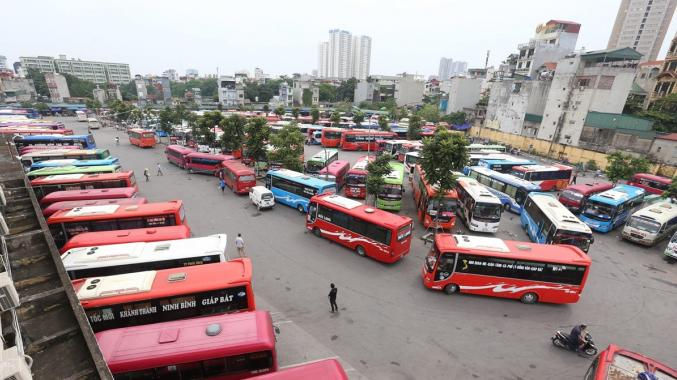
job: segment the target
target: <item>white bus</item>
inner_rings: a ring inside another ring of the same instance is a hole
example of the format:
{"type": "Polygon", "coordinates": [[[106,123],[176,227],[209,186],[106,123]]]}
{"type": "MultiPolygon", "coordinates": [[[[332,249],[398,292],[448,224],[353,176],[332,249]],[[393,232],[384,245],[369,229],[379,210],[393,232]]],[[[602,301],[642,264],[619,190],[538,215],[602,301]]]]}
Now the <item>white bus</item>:
{"type": "Polygon", "coordinates": [[[420,156],[420,152],[416,151],[417,152],[409,152],[405,154],[404,159],[404,163],[407,173],[411,174],[413,171],[414,166],[416,165],[419,160],[420,156]]]}
{"type": "Polygon", "coordinates": [[[165,241],[129,243],[87,247],[74,248],[65,252],[62,256],[63,265],[71,279],[106,276],[153,270],[158,270],[229,261],[226,252],[227,235],[223,234],[217,234],[204,237],[165,241]]]}
{"type": "Polygon", "coordinates": [[[503,208],[500,199],[493,194],[488,189],[473,178],[465,177],[457,179],[457,193],[459,206],[457,211],[467,226],[471,231],[496,233],[498,229],[503,208]]]}
{"type": "Polygon", "coordinates": [[[88,120],[87,115],[85,111],[77,110],[75,113],[78,121],[81,122],[87,122],[88,120]]]}
{"type": "Polygon", "coordinates": [[[636,212],[628,219],[622,232],[622,237],[627,240],[635,242],[644,245],[651,246],[666,238],[670,237],[677,229],[677,205],[672,203],[669,199],[661,202],[652,204],[636,212]]]}

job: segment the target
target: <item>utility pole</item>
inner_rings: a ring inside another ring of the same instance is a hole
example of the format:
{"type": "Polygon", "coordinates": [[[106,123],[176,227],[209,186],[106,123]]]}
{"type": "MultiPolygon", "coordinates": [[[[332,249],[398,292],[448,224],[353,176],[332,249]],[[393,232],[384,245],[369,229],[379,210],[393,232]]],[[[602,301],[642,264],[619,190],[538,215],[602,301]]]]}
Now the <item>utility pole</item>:
{"type": "Polygon", "coordinates": [[[485,62],[485,68],[484,66],[485,70],[488,66],[488,62],[490,55],[490,50],[487,50],[485,62]]]}

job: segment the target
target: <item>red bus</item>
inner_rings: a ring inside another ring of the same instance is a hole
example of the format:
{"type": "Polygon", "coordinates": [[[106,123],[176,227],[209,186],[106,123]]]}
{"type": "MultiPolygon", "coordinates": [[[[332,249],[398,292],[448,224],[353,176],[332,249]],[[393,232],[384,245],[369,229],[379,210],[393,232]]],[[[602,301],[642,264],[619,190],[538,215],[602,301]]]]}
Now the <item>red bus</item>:
{"type": "Polygon", "coordinates": [[[154,147],[156,143],[155,132],[151,130],[148,130],[136,128],[137,129],[128,129],[129,140],[131,144],[144,148],[150,147],[150,148],[154,147]]]}
{"type": "Polygon", "coordinates": [[[401,162],[404,162],[404,158],[407,153],[412,152],[421,151],[423,147],[423,141],[408,141],[403,143],[397,148],[397,152],[396,159],[401,162]]]}
{"type": "Polygon", "coordinates": [[[374,156],[361,156],[354,165],[348,172],[346,175],[346,183],[345,194],[347,197],[358,198],[362,199],[366,198],[366,178],[368,173],[366,169],[369,162],[374,161],[374,156]]]}
{"type": "Polygon", "coordinates": [[[585,285],[591,261],[585,253],[573,245],[539,244],[520,241],[509,241],[496,238],[446,234],[436,234],[434,245],[425,260],[422,270],[423,285],[428,288],[442,290],[449,294],[458,292],[507,298],[519,299],[524,303],[535,303],[539,301],[553,303],[574,303],[578,301],[585,285]]]}
{"type": "Polygon", "coordinates": [[[230,261],[217,263],[99,277],[93,277],[73,280],[72,284],[94,332],[117,328],[143,325],[225,313],[255,310],[254,294],[251,285],[252,268],[250,258],[238,258],[230,261]]]}
{"type": "Polygon", "coordinates": [[[186,165],[186,158],[188,154],[196,152],[192,149],[179,145],[168,145],[165,149],[165,153],[166,157],[169,162],[174,164],[183,169],[185,169],[186,165]]]}
{"type": "Polygon", "coordinates": [[[185,211],[181,200],[144,204],[132,206],[109,205],[99,206],[89,206],[77,208],[70,210],[64,210],[57,212],[48,218],[47,222],[57,247],[62,247],[71,238],[81,233],[88,232],[120,230],[139,228],[159,227],[186,224],[185,211]]]}
{"type": "Polygon", "coordinates": [[[133,171],[128,171],[124,172],[95,174],[74,174],[56,175],[38,178],[31,181],[31,185],[38,199],[41,199],[46,195],[56,191],[94,189],[109,188],[132,187],[138,188],[133,171]]]}
{"type": "Polygon", "coordinates": [[[186,155],[185,168],[191,173],[206,173],[216,175],[221,169],[223,161],[235,159],[230,155],[213,154],[194,152],[186,155]]]}
{"type": "Polygon", "coordinates": [[[266,310],[203,317],[102,331],[96,334],[98,344],[109,368],[116,379],[161,379],[172,378],[191,379],[198,378],[241,379],[276,371],[277,365],[274,331],[271,316],[266,310]]]}
{"type": "Polygon", "coordinates": [[[138,242],[151,242],[173,240],[186,239],[191,237],[191,231],[188,225],[184,225],[149,228],[143,228],[123,230],[88,232],[79,234],[71,238],[59,251],[63,253],[73,248],[119,244],[138,242]]]}
{"type": "Polygon", "coordinates": [[[413,224],[410,218],[370,207],[357,201],[333,194],[328,194],[311,197],[306,223],[306,228],[318,237],[324,237],[357,252],[361,256],[367,256],[381,262],[394,263],[408,254],[410,249],[413,224]]]}
{"type": "Polygon", "coordinates": [[[369,150],[376,151],[377,147],[377,140],[388,140],[395,139],[397,135],[393,132],[378,131],[372,130],[363,130],[356,129],[352,130],[348,130],[343,133],[341,137],[341,141],[340,145],[341,149],[350,151],[361,150],[369,150]]]}
{"type": "Polygon", "coordinates": [[[634,186],[644,189],[649,193],[654,194],[662,194],[669,187],[672,182],[672,180],[668,178],[650,174],[646,173],[638,173],[633,175],[628,184],[634,186]]]}
{"type": "Polygon", "coordinates": [[[297,365],[292,367],[288,367],[275,372],[258,376],[254,379],[259,380],[286,380],[309,379],[334,380],[348,380],[348,377],[340,363],[335,359],[326,359],[305,364],[297,365]]]}
{"type": "Polygon", "coordinates": [[[331,182],[335,182],[337,186],[337,191],[339,191],[345,183],[346,174],[347,174],[350,168],[350,162],[342,160],[337,160],[332,162],[327,166],[319,171],[317,177],[324,180],[331,182]]]}
{"type": "Polygon", "coordinates": [[[651,372],[660,380],[672,380],[677,379],[677,370],[670,367],[664,364],[641,354],[624,349],[610,343],[607,349],[601,352],[592,363],[584,376],[584,380],[634,380],[638,378],[638,374],[645,371],[651,372]]]}
{"type": "Polygon", "coordinates": [[[53,203],[43,209],[43,216],[47,218],[58,211],[65,210],[69,210],[78,207],[109,205],[122,205],[120,206],[138,205],[147,203],[146,198],[140,197],[135,197],[133,198],[105,199],[95,200],[62,201],[53,203]]]}
{"type": "Polygon", "coordinates": [[[514,166],[510,174],[521,179],[531,182],[540,187],[541,191],[558,191],[567,187],[571,180],[573,168],[569,166],[557,164],[550,165],[538,165],[514,166]]]}
{"type": "Polygon", "coordinates": [[[613,188],[615,186],[611,183],[595,183],[591,184],[580,184],[570,185],[561,192],[558,199],[563,205],[574,212],[579,212],[583,209],[588,198],[593,195],[613,188]]]}
{"type": "Polygon", "coordinates": [[[412,180],[413,196],[417,210],[417,216],[425,228],[432,226],[437,226],[444,230],[450,230],[454,227],[456,218],[454,212],[458,203],[458,196],[455,189],[447,192],[441,202],[437,198],[437,189],[429,184],[420,165],[415,165],[412,180]]]}
{"type": "MultiPolygon", "coordinates": [[[[35,145],[31,146],[22,147],[19,151],[20,156],[31,153],[35,152],[40,151],[54,150],[56,148],[52,145],[35,145]]],[[[63,145],[58,147],[59,150],[79,150],[83,149],[79,146],[75,145],[69,146],[63,145]]]]}
{"type": "Polygon", "coordinates": [[[73,135],[73,129],[55,129],[43,128],[21,127],[4,127],[0,129],[0,135],[8,134],[27,135],[46,135],[50,134],[55,135],[73,135]]]}
{"type": "Polygon", "coordinates": [[[321,140],[321,145],[324,147],[339,147],[342,139],[342,135],[346,130],[342,128],[327,127],[322,129],[321,140]]]}
{"type": "Polygon", "coordinates": [[[256,185],[256,178],[255,173],[252,169],[238,161],[230,160],[222,161],[222,173],[225,184],[235,193],[240,194],[248,194],[249,190],[256,185]]]}
{"type": "Polygon", "coordinates": [[[138,191],[137,187],[122,187],[118,188],[91,189],[83,190],[66,190],[51,192],[40,199],[40,203],[43,208],[53,203],[67,201],[95,200],[108,199],[131,198],[135,197],[138,191]]]}

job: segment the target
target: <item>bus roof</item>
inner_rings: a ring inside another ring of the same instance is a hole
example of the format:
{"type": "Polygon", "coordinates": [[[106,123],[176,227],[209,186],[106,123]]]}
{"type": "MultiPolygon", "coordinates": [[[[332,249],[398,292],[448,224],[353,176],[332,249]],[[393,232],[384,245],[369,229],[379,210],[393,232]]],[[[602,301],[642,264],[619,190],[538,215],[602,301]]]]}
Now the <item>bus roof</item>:
{"type": "Polygon", "coordinates": [[[236,160],[225,160],[222,162],[222,166],[233,172],[236,175],[255,175],[255,172],[249,167],[245,165],[241,162],[236,160]]]}
{"type": "Polygon", "coordinates": [[[273,175],[278,177],[292,180],[299,183],[320,189],[326,186],[336,186],[335,182],[330,182],[322,180],[317,178],[311,177],[305,174],[285,169],[268,170],[267,175],[273,175]]]}
{"type": "Polygon", "coordinates": [[[171,150],[179,152],[183,154],[187,154],[195,152],[195,150],[179,145],[169,145],[164,149],[169,150],[171,150]]]}
{"type": "Polygon", "coordinates": [[[15,137],[15,141],[18,140],[31,141],[54,140],[67,140],[82,139],[86,139],[90,138],[90,135],[66,135],[66,136],[59,134],[46,134],[44,135],[25,135],[27,136],[20,135],[15,137]]]}
{"type": "Polygon", "coordinates": [[[578,265],[590,265],[591,260],[585,253],[575,246],[567,245],[562,245],[540,244],[528,242],[504,240],[498,238],[479,236],[459,235],[444,233],[436,234],[435,243],[441,251],[447,251],[469,254],[481,254],[510,259],[518,259],[557,263],[570,263],[578,265]]]}
{"type": "Polygon", "coordinates": [[[505,149],[505,146],[497,144],[486,144],[474,143],[469,145],[468,144],[468,149],[489,149],[494,148],[505,149]]]}
{"type": "Polygon", "coordinates": [[[108,330],[97,333],[96,338],[104,359],[113,373],[130,372],[146,368],[165,367],[177,364],[237,355],[247,352],[259,352],[275,349],[275,337],[269,311],[256,311],[217,315],[108,330]],[[221,326],[221,332],[215,335],[209,335],[206,331],[209,326],[221,326]]]}
{"type": "Polygon", "coordinates": [[[342,160],[336,160],[332,162],[329,165],[324,168],[320,170],[319,174],[327,174],[334,175],[339,174],[340,171],[345,169],[347,167],[349,168],[350,163],[348,161],[342,160]]]}
{"type": "Polygon", "coordinates": [[[345,131],[344,135],[345,134],[365,135],[380,136],[395,136],[396,134],[395,132],[383,131],[374,130],[362,129],[350,129],[345,131]]]}
{"type": "Polygon", "coordinates": [[[366,173],[366,168],[369,162],[374,161],[375,158],[372,156],[360,156],[357,160],[356,162],[351,169],[351,171],[365,171],[366,173]]]}
{"type": "Polygon", "coordinates": [[[491,192],[483,185],[476,180],[472,178],[463,176],[464,177],[457,178],[457,183],[465,189],[475,201],[483,203],[496,204],[500,205],[501,203],[500,199],[491,192]]]}
{"type": "Polygon", "coordinates": [[[29,177],[35,177],[57,175],[63,174],[80,173],[90,173],[113,172],[120,170],[121,167],[118,163],[113,165],[89,166],[72,166],[74,165],[65,166],[47,167],[32,171],[26,174],[29,177]]]}
{"type": "MultiPolygon", "coordinates": [[[[659,371],[673,378],[677,378],[677,369],[674,369],[665,364],[641,354],[625,349],[611,343],[607,349],[601,352],[599,356],[604,358],[604,362],[597,365],[607,367],[608,366],[619,367],[614,369],[608,369],[609,372],[630,373],[636,377],[638,371],[651,370],[653,373],[659,371]],[[622,355],[623,359],[620,358],[622,355]]],[[[666,377],[662,377],[660,373],[656,373],[659,379],[669,379],[666,377]]]]}
{"type": "Polygon", "coordinates": [[[469,169],[478,173],[483,174],[491,178],[500,180],[501,181],[514,186],[523,188],[530,191],[540,190],[540,187],[530,182],[505,173],[500,173],[485,167],[478,166],[474,166],[469,169]]]}
{"type": "Polygon", "coordinates": [[[72,237],[60,250],[61,253],[77,247],[96,246],[134,242],[147,241],[145,242],[185,239],[191,237],[191,231],[187,224],[183,225],[145,228],[109,231],[89,232],[85,232],[72,237]]]}
{"type": "Polygon", "coordinates": [[[526,166],[522,165],[513,167],[513,170],[522,171],[528,171],[533,172],[531,171],[539,172],[552,171],[573,170],[573,168],[569,166],[556,164],[552,165],[543,165],[535,164],[526,166]]]}
{"type": "Polygon", "coordinates": [[[334,155],[338,155],[338,150],[336,149],[322,149],[309,158],[308,161],[321,161],[323,162],[329,158],[334,155]]]}
{"type": "MultiPolygon", "coordinates": [[[[423,181],[425,185],[425,188],[429,198],[434,198],[438,191],[439,187],[437,184],[433,185],[430,184],[425,176],[425,173],[422,168],[420,164],[416,164],[415,168],[420,174],[420,176],[423,181]]],[[[449,197],[457,199],[458,197],[456,189],[451,189],[445,194],[445,198],[449,197]]]]}
{"type": "Polygon", "coordinates": [[[505,159],[499,159],[483,158],[479,160],[490,164],[501,164],[516,165],[514,166],[521,165],[523,166],[528,165],[535,165],[536,163],[532,161],[529,160],[516,158],[512,157],[513,158],[505,159]]]}
{"type": "Polygon", "coordinates": [[[50,204],[42,210],[44,218],[47,218],[58,211],[72,209],[76,207],[110,205],[137,205],[147,203],[147,199],[143,197],[137,197],[133,198],[98,199],[94,200],[90,199],[86,200],[62,201],[55,202],[50,204]]]}
{"type": "Polygon", "coordinates": [[[72,283],[75,291],[84,308],[91,308],[122,303],[201,292],[218,289],[227,284],[235,286],[250,282],[252,274],[251,261],[247,258],[238,258],[227,262],[151,271],[73,280],[72,283]]]}
{"type": "Polygon", "coordinates": [[[137,188],[133,187],[122,187],[118,188],[89,189],[81,190],[69,190],[57,191],[47,194],[39,200],[42,206],[56,202],[79,200],[111,199],[116,198],[132,198],[137,192],[137,188]]]}
{"type": "Polygon", "coordinates": [[[115,157],[110,157],[102,159],[87,159],[83,160],[77,159],[62,159],[50,160],[35,162],[31,165],[31,168],[59,167],[72,166],[76,167],[99,166],[115,165],[119,163],[119,159],[115,157]]]}
{"type": "Polygon", "coordinates": [[[221,161],[232,160],[234,160],[234,156],[230,155],[215,154],[196,152],[192,152],[187,155],[187,157],[194,158],[198,158],[213,159],[221,161]]]}
{"type": "Polygon", "coordinates": [[[631,199],[641,196],[645,193],[644,189],[638,187],[622,184],[620,184],[611,189],[592,195],[589,200],[601,203],[608,204],[615,206],[619,205],[631,199]]]}
{"type": "Polygon", "coordinates": [[[128,132],[143,133],[155,133],[155,131],[150,129],[136,128],[131,128],[133,129],[129,129],[128,132]]]}
{"type": "Polygon", "coordinates": [[[611,189],[615,186],[611,183],[607,183],[603,182],[604,183],[582,184],[578,184],[570,185],[563,190],[568,190],[577,192],[582,194],[586,196],[592,193],[596,193],[611,189]]]}
{"type": "Polygon", "coordinates": [[[217,234],[203,237],[175,240],[148,242],[140,242],[73,248],[62,254],[61,258],[67,271],[94,266],[98,268],[177,259],[187,257],[199,257],[205,255],[221,255],[225,256],[227,238],[226,234],[217,234]]]}
{"type": "Polygon", "coordinates": [[[336,380],[348,380],[348,377],[338,360],[334,359],[325,359],[306,364],[302,364],[278,370],[278,371],[258,376],[255,379],[262,380],[286,380],[309,379],[336,380]]]}
{"type": "Polygon", "coordinates": [[[559,202],[553,194],[545,193],[532,192],[528,195],[534,202],[553,223],[557,229],[591,234],[592,233],[589,227],[575,216],[563,205],[559,202]]]}
{"type": "Polygon", "coordinates": [[[96,181],[103,181],[116,180],[133,176],[133,171],[125,171],[121,172],[92,174],[84,174],[80,173],[76,174],[72,174],[52,175],[31,180],[31,186],[37,186],[51,184],[61,184],[85,182],[96,181]]]}
{"type": "Polygon", "coordinates": [[[181,208],[183,204],[181,200],[174,200],[170,201],[128,206],[113,205],[97,206],[89,206],[81,207],[70,210],[65,210],[59,211],[48,218],[48,224],[52,224],[59,223],[82,220],[107,220],[113,218],[128,218],[144,216],[150,213],[172,213],[177,211],[181,208]]]}
{"type": "Polygon", "coordinates": [[[103,153],[109,150],[105,149],[64,149],[60,148],[58,149],[44,150],[40,150],[28,153],[20,157],[22,158],[43,157],[61,155],[73,155],[92,154],[103,153]]]}
{"type": "Polygon", "coordinates": [[[404,180],[404,164],[396,161],[390,161],[389,164],[391,170],[388,174],[384,176],[384,183],[387,184],[402,185],[404,180]]]}
{"type": "Polygon", "coordinates": [[[669,178],[664,177],[647,173],[637,173],[631,178],[638,178],[650,180],[656,182],[668,184],[672,184],[672,180],[669,178]]]}
{"type": "Polygon", "coordinates": [[[310,201],[325,202],[342,209],[345,213],[377,224],[384,225],[390,228],[397,228],[412,222],[412,220],[408,217],[392,213],[371,207],[355,200],[333,194],[327,194],[315,196],[310,201]]]}
{"type": "Polygon", "coordinates": [[[663,224],[676,217],[677,217],[677,205],[673,203],[669,200],[665,200],[660,202],[652,204],[635,212],[631,217],[638,217],[655,221],[661,224],[663,224]]]}

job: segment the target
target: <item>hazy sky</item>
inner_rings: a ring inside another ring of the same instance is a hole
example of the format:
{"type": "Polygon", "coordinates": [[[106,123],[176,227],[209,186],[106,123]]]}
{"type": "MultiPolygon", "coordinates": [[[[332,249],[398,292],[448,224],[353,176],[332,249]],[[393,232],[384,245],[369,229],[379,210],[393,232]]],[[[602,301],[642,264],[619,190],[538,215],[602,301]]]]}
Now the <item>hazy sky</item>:
{"type": "MultiPolygon", "coordinates": [[[[201,74],[219,72],[224,74],[243,69],[253,72],[254,67],[260,67],[267,73],[277,74],[312,71],[317,68],[317,43],[327,39],[329,29],[338,28],[372,37],[371,74],[417,73],[427,75],[436,74],[441,56],[469,62],[469,67],[483,67],[487,50],[491,51],[489,65],[496,65],[518,46],[533,36],[536,26],[551,19],[571,20],[582,24],[577,47],[592,50],[605,48],[621,0],[569,0],[565,1],[507,0],[430,0],[371,0],[228,1],[60,0],[7,1],[3,6],[2,31],[0,35],[0,55],[6,55],[10,64],[22,56],[66,54],[70,58],[130,63],[132,74],[160,73],[171,67],[183,74],[187,68],[197,68],[201,74]]],[[[663,58],[669,43],[677,30],[677,22],[673,21],[658,58],[663,58]]]]}

